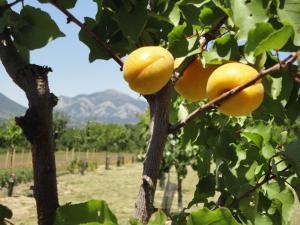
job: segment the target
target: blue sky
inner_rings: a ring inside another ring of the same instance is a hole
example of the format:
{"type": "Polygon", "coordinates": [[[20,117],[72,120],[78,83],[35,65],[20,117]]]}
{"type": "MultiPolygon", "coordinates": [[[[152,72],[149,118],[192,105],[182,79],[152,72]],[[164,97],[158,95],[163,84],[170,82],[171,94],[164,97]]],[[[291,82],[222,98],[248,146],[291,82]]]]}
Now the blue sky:
{"type": "MultiPolygon", "coordinates": [[[[50,66],[53,70],[49,77],[51,91],[57,95],[74,96],[80,94],[87,94],[101,91],[112,88],[128,94],[138,99],[140,95],[130,90],[127,84],[123,79],[119,66],[112,60],[106,61],[102,60],[98,60],[92,63],[88,61],[89,50],[84,44],[79,41],[78,36],[79,29],[74,23],[66,24],[66,18],[62,13],[52,6],[47,4],[40,4],[33,0],[24,2],[40,8],[48,12],[57,23],[62,31],[66,34],[66,37],[57,39],[51,42],[45,47],[31,52],[31,63],[50,66]]],[[[4,94],[13,100],[23,105],[27,105],[27,101],[24,94],[13,82],[9,77],[0,62],[0,92],[4,94]]],[[[82,21],[85,16],[94,17],[96,13],[96,4],[91,0],[87,2],[87,0],[78,0],[76,7],[71,10],[74,15],[82,21]]]]}

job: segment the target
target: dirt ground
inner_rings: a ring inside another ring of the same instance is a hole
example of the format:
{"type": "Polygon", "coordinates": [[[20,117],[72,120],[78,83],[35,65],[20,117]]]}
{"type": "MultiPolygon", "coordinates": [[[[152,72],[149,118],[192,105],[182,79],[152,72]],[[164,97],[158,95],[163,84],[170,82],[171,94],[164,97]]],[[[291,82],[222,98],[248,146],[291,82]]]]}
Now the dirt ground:
{"type": "MultiPolygon", "coordinates": [[[[58,177],[58,187],[60,204],[64,204],[69,202],[76,203],[85,201],[91,199],[101,199],[106,200],[112,210],[116,215],[120,225],[124,225],[128,224],[128,219],[133,213],[134,204],[140,182],[140,176],[142,165],[137,163],[135,164],[131,164],[121,167],[113,167],[109,170],[104,170],[104,166],[100,166],[95,172],[89,172],[83,176],[76,174],[69,174],[58,177]]],[[[35,203],[33,197],[26,197],[26,195],[30,194],[29,187],[32,184],[23,184],[15,187],[14,197],[9,198],[4,196],[6,190],[0,191],[0,203],[6,205],[13,210],[14,213],[12,222],[16,225],[36,225],[35,203]]],[[[194,188],[197,182],[197,177],[195,173],[190,172],[187,178],[183,182],[183,206],[186,206],[193,196],[194,188]]],[[[155,201],[156,207],[161,207],[161,200],[163,196],[163,191],[158,188],[155,201]]],[[[294,225],[298,225],[300,216],[300,208],[298,203],[294,219],[294,225]]],[[[173,203],[172,211],[177,211],[177,198],[176,194],[173,203]]],[[[175,183],[175,178],[174,174],[171,174],[171,178],[175,183]]]]}

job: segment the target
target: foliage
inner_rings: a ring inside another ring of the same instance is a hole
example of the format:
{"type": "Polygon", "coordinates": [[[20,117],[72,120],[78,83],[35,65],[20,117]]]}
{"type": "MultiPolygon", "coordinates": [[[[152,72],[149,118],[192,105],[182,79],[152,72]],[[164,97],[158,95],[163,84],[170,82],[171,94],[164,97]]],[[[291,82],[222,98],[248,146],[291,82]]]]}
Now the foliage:
{"type": "MultiPolygon", "coordinates": [[[[25,183],[31,181],[32,181],[33,177],[33,173],[32,169],[28,168],[19,168],[14,170],[14,174],[16,175],[16,184],[25,183]]],[[[6,186],[7,183],[11,172],[9,169],[1,169],[0,174],[0,187],[2,187],[6,186]]]]}
{"type": "Polygon", "coordinates": [[[0,204],[0,225],[5,225],[5,219],[10,219],[12,216],[12,211],[8,208],[7,207],[0,204]]]}
{"type": "Polygon", "coordinates": [[[114,214],[110,210],[106,203],[101,200],[91,200],[85,203],[73,204],[74,205],[69,204],[62,206],[57,209],[55,225],[67,225],[71,224],[76,225],[82,224],[109,225],[117,225],[117,220],[114,214]]]}
{"type": "Polygon", "coordinates": [[[16,146],[21,146],[25,149],[28,145],[28,143],[22,133],[22,131],[20,127],[16,125],[15,121],[12,119],[10,120],[9,120],[1,126],[0,127],[0,147],[5,148],[13,148],[16,146]]]}
{"type": "Polygon", "coordinates": [[[78,160],[76,159],[69,162],[67,169],[70,173],[78,173],[82,171],[84,172],[86,170],[94,171],[97,167],[97,163],[95,162],[89,162],[81,160],[78,160]]]}
{"type": "MultiPolygon", "coordinates": [[[[57,209],[55,225],[66,225],[64,224],[83,225],[91,224],[100,225],[119,225],[115,216],[111,211],[105,201],[101,200],[90,200],[90,201],[78,204],[69,204],[62,206],[57,209]]],[[[180,225],[208,225],[213,223],[217,223],[221,225],[240,225],[233,217],[228,209],[224,208],[220,208],[211,212],[208,208],[204,208],[191,213],[186,223],[180,223],[180,225]]],[[[154,214],[148,223],[148,225],[165,225],[167,220],[167,216],[160,210],[154,214]]],[[[134,219],[130,219],[129,223],[132,225],[141,225],[138,221],[134,219]]]]}
{"type": "Polygon", "coordinates": [[[58,149],[72,149],[72,148],[84,150],[95,149],[98,151],[128,151],[135,152],[139,150],[142,146],[144,142],[144,139],[141,140],[137,125],[124,124],[126,125],[118,124],[101,124],[90,122],[85,127],[81,128],[66,128],[62,135],[58,137],[57,141],[57,145],[58,149]]]}
{"type": "MultiPolygon", "coordinates": [[[[143,130],[140,130],[138,125],[128,124],[102,124],[91,122],[84,127],[73,128],[67,127],[68,121],[68,117],[64,114],[58,113],[54,113],[53,124],[53,128],[56,139],[57,149],[62,150],[71,149],[73,148],[83,150],[88,150],[95,149],[101,151],[125,151],[136,152],[142,149],[146,141],[146,136],[143,136],[143,130]]],[[[0,128],[0,148],[10,148],[15,145],[17,150],[24,149],[28,150],[30,147],[22,132],[20,127],[15,124],[14,120],[11,119],[5,123],[0,128]]]]}
{"type": "MultiPolygon", "coordinates": [[[[297,81],[298,69],[295,64],[263,78],[265,93],[264,102],[258,110],[247,117],[226,117],[214,109],[205,113],[188,124],[170,140],[170,150],[166,151],[164,161],[172,161],[166,168],[174,164],[179,169],[190,165],[197,171],[199,182],[195,189],[194,198],[187,207],[188,208],[200,203],[206,207],[186,218],[186,212],[181,212],[182,219],[191,225],[201,217],[211,222],[218,217],[229,224],[289,224],[294,201],[293,188],[299,196],[299,159],[298,148],[300,117],[300,85],[297,81]],[[218,201],[212,201],[210,197],[219,197],[218,201]]],[[[140,1],[94,0],[98,7],[98,12],[94,18],[86,17],[78,37],[90,50],[89,60],[103,59],[108,60],[113,56],[106,49],[98,46],[98,41],[86,32],[87,28],[95,34],[117,55],[124,56],[138,47],[148,45],[160,45],[167,48],[176,57],[200,54],[203,65],[224,63],[230,61],[238,61],[251,65],[258,70],[275,65],[279,60],[276,54],[298,51],[300,44],[300,2],[293,0],[250,0],[246,1],[226,0],[166,0],[140,1]],[[212,35],[214,40],[207,45],[199,37],[222,21],[225,23],[212,35]]],[[[9,26],[14,43],[27,60],[29,50],[42,47],[50,41],[63,35],[55,23],[47,13],[27,5],[19,13],[8,9],[0,15],[0,31],[9,26]]],[[[83,129],[67,129],[62,135],[58,145],[70,148],[89,147],[106,150],[123,150],[142,145],[140,141],[136,146],[131,140],[145,134],[132,135],[137,131],[135,126],[108,126],[91,123],[83,129]]],[[[204,104],[206,100],[196,103],[191,103],[174,94],[170,116],[170,121],[174,123],[184,118],[195,109],[204,104]]],[[[92,218],[97,217],[96,213],[99,208],[109,215],[107,221],[100,219],[97,223],[116,224],[116,220],[103,202],[92,203],[92,218]]],[[[76,1],[59,1],[62,6],[69,8],[75,6],[76,1]]],[[[80,207],[86,210],[90,203],[83,203],[80,207]]],[[[165,221],[159,212],[157,221],[165,221]]],[[[84,220],[77,223],[96,222],[84,220]]],[[[51,1],[38,0],[43,4],[51,1]]],[[[71,210],[78,210],[75,205],[71,210]]]]}

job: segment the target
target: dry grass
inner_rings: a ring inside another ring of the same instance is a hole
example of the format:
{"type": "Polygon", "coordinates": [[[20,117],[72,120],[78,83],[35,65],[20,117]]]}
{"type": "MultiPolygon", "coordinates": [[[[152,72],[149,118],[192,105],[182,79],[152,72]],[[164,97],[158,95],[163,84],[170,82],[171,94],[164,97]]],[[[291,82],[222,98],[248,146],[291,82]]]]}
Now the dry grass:
{"type": "MultiPolygon", "coordinates": [[[[96,172],[90,172],[83,176],[79,175],[65,175],[58,177],[58,186],[60,202],[62,204],[70,202],[75,203],[82,202],[91,199],[103,199],[107,201],[111,209],[118,216],[119,224],[123,225],[128,224],[128,218],[133,214],[134,204],[140,182],[140,177],[142,169],[142,164],[130,164],[122,167],[112,167],[111,170],[104,170],[103,166],[99,167],[96,172]]],[[[23,197],[28,192],[29,184],[24,184],[16,187],[15,196],[10,198],[4,197],[0,201],[12,209],[14,214],[13,221],[15,225],[36,225],[35,204],[34,199],[30,197],[23,197]]],[[[195,186],[197,182],[197,175],[190,171],[189,174],[183,183],[183,205],[186,206],[188,202],[192,199],[195,186]]],[[[155,203],[156,207],[160,207],[163,194],[163,191],[158,188],[155,203]]],[[[297,208],[294,218],[294,225],[299,224],[298,219],[300,216],[300,208],[298,203],[297,208]]],[[[175,194],[172,210],[177,211],[177,197],[175,194]]],[[[175,174],[171,174],[171,181],[175,182],[175,174]]],[[[5,193],[0,191],[0,196],[5,193]]]]}
{"type": "MultiPolygon", "coordinates": [[[[66,170],[66,166],[67,166],[69,162],[75,159],[86,160],[90,162],[97,162],[98,165],[104,165],[105,163],[106,153],[104,152],[99,152],[89,151],[85,152],[79,151],[59,151],[55,153],[57,169],[60,171],[66,170]]],[[[32,163],[31,152],[22,152],[14,155],[13,160],[13,168],[32,168],[32,163]]],[[[7,153],[5,154],[0,154],[0,169],[6,168],[10,168],[9,161],[9,157],[10,157],[7,153]]],[[[110,159],[111,164],[116,164],[118,153],[108,153],[108,156],[110,159]]],[[[131,162],[131,161],[133,154],[129,153],[122,153],[122,156],[124,156],[126,162],[131,162]]]]}

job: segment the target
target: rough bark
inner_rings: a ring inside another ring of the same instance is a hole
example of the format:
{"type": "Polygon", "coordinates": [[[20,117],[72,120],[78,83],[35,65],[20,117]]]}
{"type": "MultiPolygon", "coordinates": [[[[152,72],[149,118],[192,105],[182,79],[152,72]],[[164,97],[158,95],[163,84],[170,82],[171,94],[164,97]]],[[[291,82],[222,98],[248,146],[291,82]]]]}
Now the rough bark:
{"type": "Polygon", "coordinates": [[[45,67],[26,63],[19,54],[16,49],[7,30],[0,34],[0,58],[8,74],[12,79],[25,93],[29,103],[29,107],[24,116],[15,119],[17,123],[22,129],[24,134],[31,144],[34,178],[34,196],[36,201],[39,225],[53,225],[55,217],[55,211],[58,206],[57,183],[56,178],[55,155],[55,147],[52,124],[52,111],[57,102],[57,97],[50,93],[47,74],[52,69],[45,67]]]}
{"type": "Polygon", "coordinates": [[[149,96],[145,96],[149,104],[151,120],[150,125],[150,139],[148,144],[146,157],[143,165],[142,182],[136,202],[135,211],[135,217],[138,218],[141,223],[146,224],[152,214],[155,210],[153,204],[156,186],[159,173],[160,166],[163,153],[168,134],[169,122],[169,112],[171,96],[172,87],[170,82],[160,91],[157,94],[149,96]]]}

